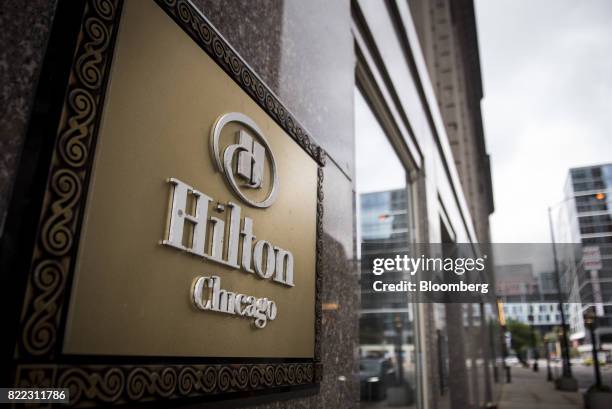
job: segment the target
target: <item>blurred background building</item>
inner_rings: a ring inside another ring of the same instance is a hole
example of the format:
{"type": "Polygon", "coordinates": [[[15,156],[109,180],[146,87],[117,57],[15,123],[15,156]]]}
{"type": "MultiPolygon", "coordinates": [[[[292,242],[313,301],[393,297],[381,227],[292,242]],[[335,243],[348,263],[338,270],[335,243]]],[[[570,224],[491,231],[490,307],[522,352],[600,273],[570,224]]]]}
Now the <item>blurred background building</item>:
{"type": "MultiPolygon", "coordinates": [[[[519,264],[515,265],[502,265],[496,266],[496,294],[503,303],[504,316],[507,321],[517,321],[529,325],[533,325],[535,329],[543,335],[560,326],[561,322],[557,292],[557,287],[554,280],[554,273],[546,271],[547,272],[534,273],[531,264],[519,264]]],[[[567,313],[569,307],[565,303],[564,308],[567,313]]]]}
{"type": "MultiPolygon", "coordinates": [[[[416,363],[414,331],[414,306],[409,295],[404,292],[377,292],[373,290],[373,282],[382,278],[371,274],[371,267],[373,259],[407,252],[411,235],[408,207],[407,189],[396,189],[388,191],[365,193],[359,196],[358,225],[362,242],[360,248],[361,274],[360,345],[360,364],[361,398],[365,401],[379,401],[387,398],[385,390],[394,385],[401,375],[406,393],[404,403],[414,405],[416,401],[416,363]],[[372,381],[373,378],[378,380],[375,388],[372,381]],[[381,371],[386,373],[380,376],[381,371]]],[[[385,282],[398,282],[409,278],[409,273],[396,271],[385,272],[385,282]]]]}
{"type": "Polygon", "coordinates": [[[601,164],[570,169],[565,185],[564,200],[556,214],[554,225],[555,239],[557,243],[576,243],[580,245],[576,251],[574,262],[575,268],[572,274],[565,274],[562,278],[567,284],[570,291],[570,299],[573,303],[570,314],[571,338],[578,350],[584,354],[590,354],[591,342],[587,331],[585,331],[582,315],[587,308],[594,307],[598,315],[598,327],[595,332],[598,342],[609,355],[612,350],[612,175],[612,164],[601,164]]]}

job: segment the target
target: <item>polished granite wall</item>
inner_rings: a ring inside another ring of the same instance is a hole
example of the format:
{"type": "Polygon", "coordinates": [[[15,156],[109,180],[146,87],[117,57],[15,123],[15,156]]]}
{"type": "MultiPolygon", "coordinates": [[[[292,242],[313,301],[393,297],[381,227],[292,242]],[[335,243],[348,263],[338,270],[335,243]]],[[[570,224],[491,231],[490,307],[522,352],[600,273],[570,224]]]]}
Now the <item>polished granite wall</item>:
{"type": "MultiPolygon", "coordinates": [[[[319,395],[256,406],[262,408],[358,408],[359,392],[357,360],[359,295],[353,262],[354,244],[354,207],[351,177],[354,168],[353,125],[354,54],[349,0],[326,1],[274,0],[239,0],[230,2],[218,0],[194,0],[196,4],[248,63],[273,90],[329,155],[324,178],[324,255],[322,356],[324,367],[324,376],[319,395]]],[[[0,21],[3,31],[0,41],[0,73],[2,92],[0,98],[0,216],[5,212],[22,148],[37,81],[54,12],[56,1],[42,0],[27,1],[7,0],[0,7],[0,21]]]]}
{"type": "Polygon", "coordinates": [[[354,168],[353,123],[354,55],[351,22],[350,1],[242,0],[229,2],[218,0],[195,0],[195,4],[287,106],[329,155],[324,178],[324,234],[323,329],[323,355],[324,375],[320,393],[316,396],[262,405],[257,408],[347,408],[358,407],[359,393],[357,358],[358,348],[358,316],[359,302],[357,277],[353,267],[354,237],[353,196],[351,178],[354,168]]]}
{"type": "Polygon", "coordinates": [[[2,32],[0,39],[0,236],[2,232],[4,217],[10,198],[16,171],[24,141],[29,117],[32,107],[32,102],[56,4],[56,0],[34,0],[30,1],[14,0],[4,0],[0,5],[0,25],[2,32]]]}
{"type": "Polygon", "coordinates": [[[351,174],[354,160],[353,137],[353,120],[354,54],[351,21],[350,0],[329,1],[321,0],[304,1],[296,0],[236,0],[229,2],[221,0],[195,0],[193,1],[229,42],[272,89],[325,149],[344,173],[351,174]]]}

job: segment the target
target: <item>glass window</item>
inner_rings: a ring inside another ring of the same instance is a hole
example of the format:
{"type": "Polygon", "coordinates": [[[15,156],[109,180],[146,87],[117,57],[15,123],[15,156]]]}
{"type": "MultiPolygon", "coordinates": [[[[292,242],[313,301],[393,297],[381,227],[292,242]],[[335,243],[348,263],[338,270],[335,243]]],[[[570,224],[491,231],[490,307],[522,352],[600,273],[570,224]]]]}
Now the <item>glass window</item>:
{"type": "MultiPolygon", "coordinates": [[[[373,282],[382,278],[371,274],[372,258],[407,250],[411,239],[412,211],[405,169],[376,117],[359,90],[355,91],[356,185],[358,257],[361,261],[360,366],[360,383],[362,407],[387,408],[387,398],[401,390],[409,390],[410,397],[402,407],[415,407],[416,385],[416,364],[414,322],[414,309],[407,292],[385,293],[372,291],[373,282]]],[[[394,282],[402,279],[403,272],[385,272],[384,281],[394,282]]]]}

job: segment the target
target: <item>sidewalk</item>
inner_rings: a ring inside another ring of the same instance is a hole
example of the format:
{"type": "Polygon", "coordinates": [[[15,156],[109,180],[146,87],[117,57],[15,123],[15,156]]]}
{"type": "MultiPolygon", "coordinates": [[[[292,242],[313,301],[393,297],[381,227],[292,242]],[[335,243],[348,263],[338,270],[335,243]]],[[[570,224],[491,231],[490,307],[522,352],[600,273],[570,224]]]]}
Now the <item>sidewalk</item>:
{"type": "Polygon", "coordinates": [[[577,392],[562,392],[555,390],[553,383],[546,381],[546,368],[537,372],[520,367],[512,367],[512,383],[503,385],[499,406],[500,409],[583,409],[583,403],[582,396],[577,392]]]}

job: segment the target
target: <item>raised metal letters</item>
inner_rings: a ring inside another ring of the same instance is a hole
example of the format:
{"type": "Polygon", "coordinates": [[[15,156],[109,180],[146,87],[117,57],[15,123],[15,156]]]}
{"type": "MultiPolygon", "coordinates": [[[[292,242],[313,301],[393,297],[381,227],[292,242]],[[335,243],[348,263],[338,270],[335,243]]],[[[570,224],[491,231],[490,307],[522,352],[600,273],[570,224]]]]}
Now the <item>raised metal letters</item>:
{"type": "Polygon", "coordinates": [[[245,216],[240,230],[242,208],[231,201],[225,206],[219,203],[215,207],[218,213],[229,213],[228,220],[214,216],[209,216],[209,206],[214,200],[205,194],[177,179],[171,178],[167,181],[172,185],[166,237],[160,243],[215,262],[251,273],[255,272],[259,277],[277,282],[290,287],[294,287],[293,254],[265,240],[256,241],[253,232],[253,220],[245,216]],[[225,235],[226,225],[229,225],[227,241],[225,235]],[[240,247],[242,251],[240,263],[238,261],[240,247]],[[188,207],[189,198],[193,205],[188,207]],[[209,225],[212,231],[209,235],[209,225]],[[222,256],[227,253],[227,259],[222,256]],[[242,246],[239,245],[242,238],[242,246]]]}
{"type": "Polygon", "coordinates": [[[265,327],[268,321],[273,321],[277,315],[277,307],[275,302],[266,298],[258,298],[238,293],[238,294],[221,289],[221,279],[217,276],[206,277],[201,276],[194,280],[192,291],[192,300],[197,309],[219,312],[249,318],[253,318],[255,327],[260,329],[265,327]]]}
{"type": "Polygon", "coordinates": [[[208,204],[213,200],[204,194],[193,189],[176,179],[171,178],[167,180],[172,186],[172,199],[170,213],[169,225],[167,233],[167,239],[162,242],[164,244],[178,248],[178,249],[190,252],[200,256],[204,256],[204,244],[205,232],[208,215],[208,204]],[[183,245],[184,228],[187,223],[191,224],[190,244],[188,247],[183,245]],[[189,196],[193,196],[195,213],[190,215],[187,210],[187,203],[189,196]]]}

